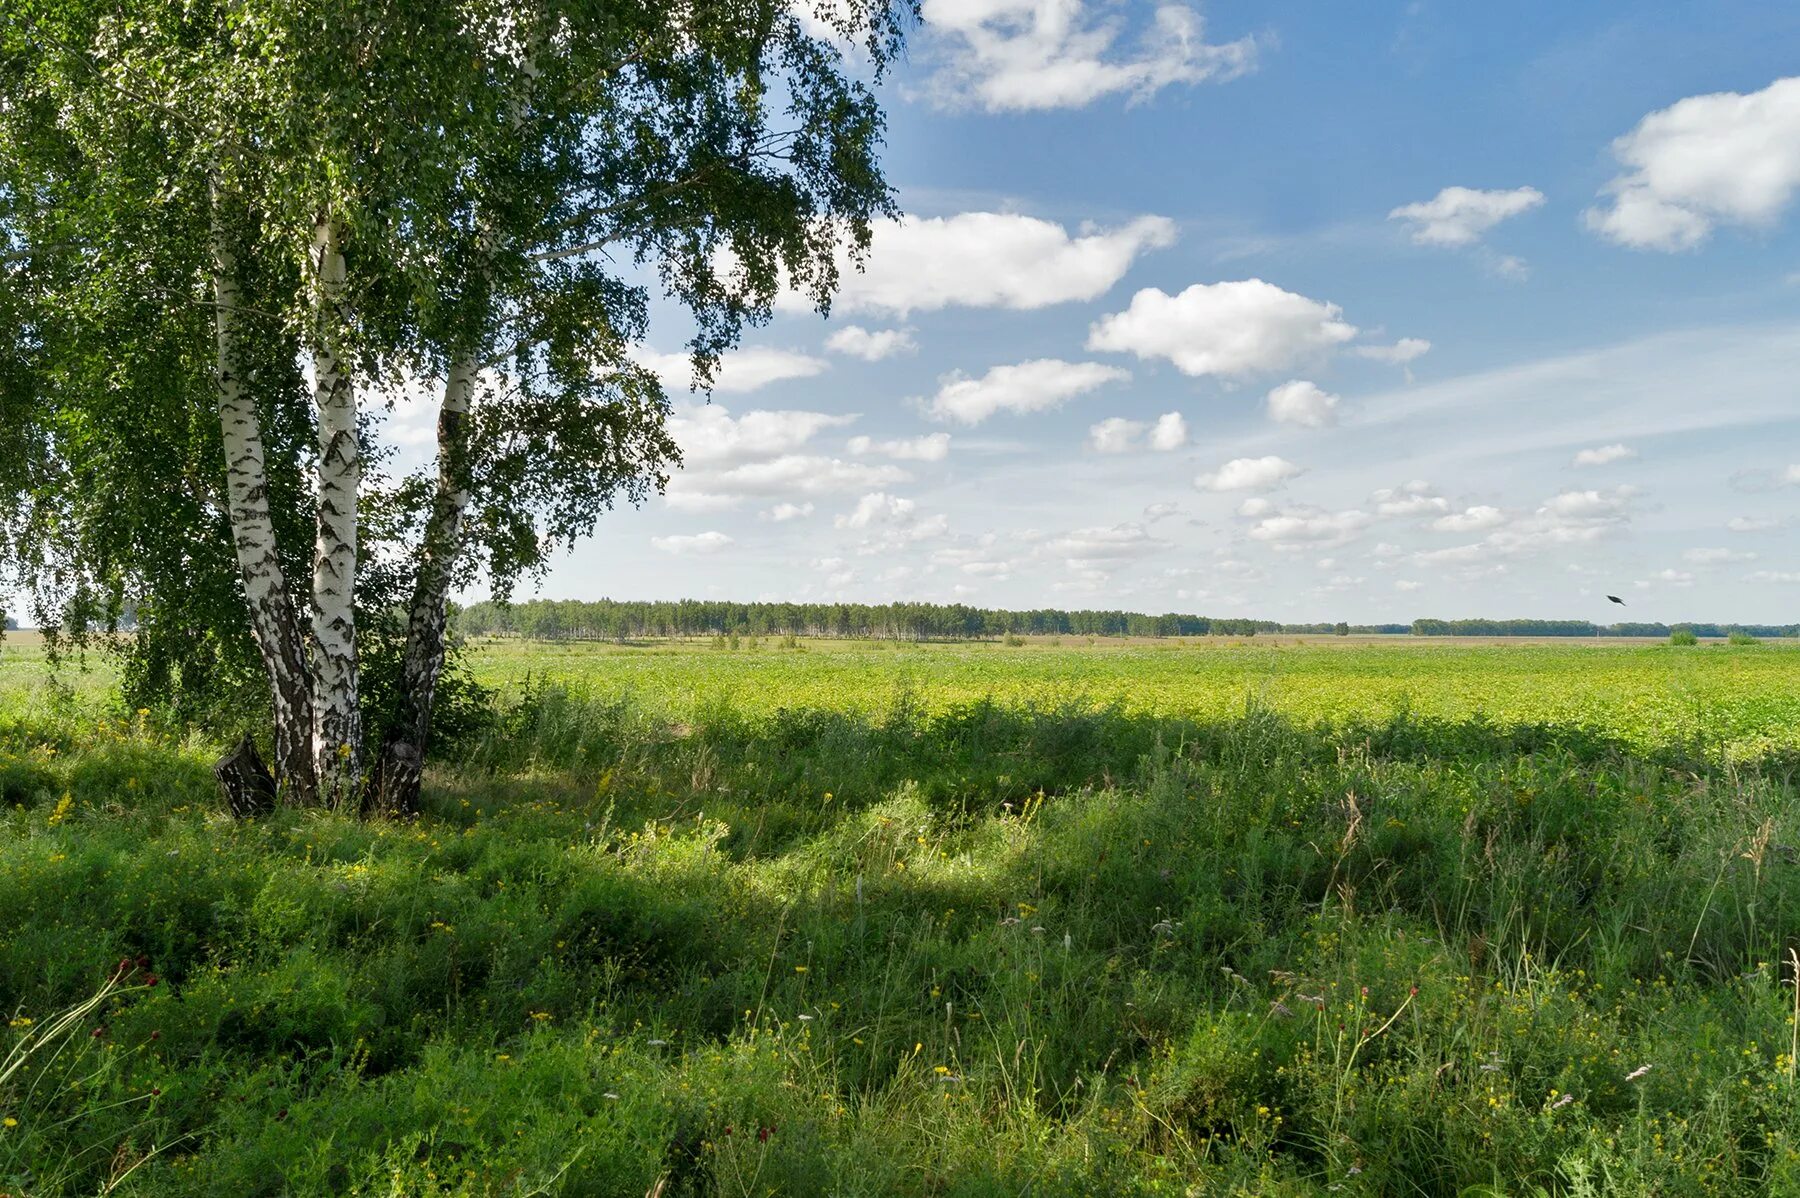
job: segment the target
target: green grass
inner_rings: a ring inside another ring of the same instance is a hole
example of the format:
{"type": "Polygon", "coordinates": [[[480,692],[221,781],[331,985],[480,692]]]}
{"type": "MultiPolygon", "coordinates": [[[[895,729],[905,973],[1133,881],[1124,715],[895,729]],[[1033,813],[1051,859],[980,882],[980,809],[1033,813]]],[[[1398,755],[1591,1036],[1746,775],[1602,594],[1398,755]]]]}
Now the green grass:
{"type": "Polygon", "coordinates": [[[476,669],[502,696],[494,726],[432,773],[426,817],[402,826],[296,812],[241,826],[218,815],[207,738],[106,707],[103,671],[59,695],[45,689],[29,648],[0,649],[0,954],[0,1052],[30,1048],[0,1094],[0,1194],[124,1194],[896,1194],[1750,1194],[1800,1191],[1792,948],[1800,944],[1800,819],[1795,781],[1800,654],[1788,648],[1531,646],[905,647],[481,648],[476,669]],[[58,1012],[99,996],[59,1040],[43,1041],[58,1012]]]}

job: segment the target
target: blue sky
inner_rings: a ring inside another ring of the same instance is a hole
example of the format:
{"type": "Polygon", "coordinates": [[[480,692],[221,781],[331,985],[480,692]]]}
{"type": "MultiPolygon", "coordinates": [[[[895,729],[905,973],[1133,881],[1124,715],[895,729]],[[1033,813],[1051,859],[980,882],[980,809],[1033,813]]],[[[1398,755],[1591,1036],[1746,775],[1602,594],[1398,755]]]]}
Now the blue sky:
{"type": "Polygon", "coordinates": [[[551,597],[928,600],[999,606],[1104,606],[1297,620],[1403,620],[1464,615],[1794,621],[1800,602],[1800,78],[1800,8],[1770,3],[1534,4],[931,0],[906,62],[888,80],[888,170],[907,220],[879,231],[867,274],[849,280],[831,320],[785,310],[727,363],[710,406],[685,392],[679,314],[664,312],[651,346],[680,395],[676,430],[690,461],[665,498],[611,516],[556,563],[540,590],[551,597]]]}

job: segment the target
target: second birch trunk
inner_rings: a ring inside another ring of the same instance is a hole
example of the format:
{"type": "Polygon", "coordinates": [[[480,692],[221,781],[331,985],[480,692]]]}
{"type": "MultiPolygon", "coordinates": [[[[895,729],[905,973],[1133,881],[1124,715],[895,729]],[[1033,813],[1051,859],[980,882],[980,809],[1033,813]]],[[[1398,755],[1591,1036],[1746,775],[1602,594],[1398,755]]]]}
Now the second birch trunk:
{"type": "Polygon", "coordinates": [[[338,809],[355,807],[361,796],[361,723],[355,633],[354,593],[358,562],[357,525],[361,469],[354,381],[345,356],[346,319],[343,303],[347,277],[340,224],[323,217],[315,228],[313,261],[315,333],[312,346],[319,454],[317,469],[317,518],[313,567],[313,753],[321,802],[338,809]]]}

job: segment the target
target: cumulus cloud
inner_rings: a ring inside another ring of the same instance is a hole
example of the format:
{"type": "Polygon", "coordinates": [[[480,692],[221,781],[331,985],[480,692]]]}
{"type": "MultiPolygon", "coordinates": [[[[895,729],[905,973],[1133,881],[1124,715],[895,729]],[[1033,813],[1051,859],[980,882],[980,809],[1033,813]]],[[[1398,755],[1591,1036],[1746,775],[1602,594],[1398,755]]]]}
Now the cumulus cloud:
{"type": "MultiPolygon", "coordinates": [[[[712,390],[714,394],[734,394],[751,392],[778,382],[815,376],[830,368],[826,360],[796,351],[765,347],[752,347],[724,354],[715,372],[712,390]]],[[[680,353],[663,353],[642,349],[632,353],[633,360],[658,375],[667,390],[686,391],[692,383],[692,366],[690,356],[680,353]]]]}
{"type": "Polygon", "coordinates": [[[1549,498],[1533,512],[1495,527],[1483,540],[1459,546],[1413,554],[1413,561],[1423,564],[1469,564],[1534,554],[1549,549],[1590,543],[1625,530],[1629,522],[1631,501],[1636,492],[1628,486],[1606,492],[1595,490],[1567,490],[1549,498]]]}
{"type": "Polygon", "coordinates": [[[1407,221],[1412,227],[1411,238],[1416,244],[1451,247],[1467,246],[1479,241],[1483,234],[1498,223],[1541,206],[1546,198],[1536,188],[1524,187],[1507,190],[1482,190],[1453,186],[1444,188],[1433,199],[1397,207],[1389,213],[1389,219],[1407,221]]]}
{"type": "Polygon", "coordinates": [[[847,444],[849,452],[857,456],[875,455],[897,460],[941,462],[948,456],[951,440],[948,433],[934,433],[912,438],[891,439],[878,441],[868,436],[852,437],[847,444]]]}
{"type": "Polygon", "coordinates": [[[1147,428],[1145,423],[1112,416],[1089,427],[1088,444],[1094,451],[1105,454],[1118,454],[1130,451],[1137,437],[1147,428]]]}
{"type": "MultiPolygon", "coordinates": [[[[858,271],[845,249],[839,253],[840,286],[833,302],[833,311],[880,313],[902,318],[913,312],[937,310],[952,306],[1030,310],[1066,302],[1093,300],[1112,288],[1141,253],[1174,244],[1176,224],[1160,216],[1142,216],[1116,229],[1084,229],[1075,237],[1057,223],[1019,214],[972,212],[941,218],[908,218],[875,222],[865,268],[858,271]]],[[[812,301],[798,292],[785,292],[777,304],[785,310],[811,311],[812,301]]]]}
{"type": "Polygon", "coordinates": [[[1573,457],[1573,466],[1601,466],[1620,461],[1633,459],[1638,456],[1636,451],[1623,444],[1614,444],[1581,450],[1573,457]]]}
{"type": "Polygon", "coordinates": [[[1170,502],[1157,502],[1146,506],[1142,512],[1147,521],[1153,523],[1159,520],[1170,517],[1179,513],[1181,509],[1178,503],[1170,502]]]}
{"type": "Polygon", "coordinates": [[[828,350],[871,362],[880,361],[899,354],[917,351],[917,345],[911,329],[868,330],[858,325],[848,325],[836,331],[826,340],[825,345],[828,350]]]}
{"type": "Polygon", "coordinates": [[[1726,527],[1729,531],[1739,533],[1753,533],[1771,531],[1781,526],[1781,521],[1768,517],[1734,517],[1728,520],[1726,527]]]}
{"type": "Polygon", "coordinates": [[[1263,517],[1249,529],[1248,536],[1278,549],[1316,549],[1343,544],[1353,539],[1372,522],[1370,515],[1357,509],[1334,512],[1309,507],[1299,507],[1263,517]]]}
{"type": "Polygon", "coordinates": [[[1303,468],[1278,456],[1270,455],[1258,458],[1240,458],[1229,461],[1216,471],[1195,477],[1195,486],[1199,489],[1221,492],[1237,490],[1266,490],[1278,487],[1286,481],[1303,473],[1303,468]]]}
{"type": "Polygon", "coordinates": [[[1144,526],[1134,523],[1123,523],[1109,527],[1078,529],[1045,542],[1041,551],[1047,556],[1063,559],[1071,569],[1109,569],[1165,551],[1173,547],[1173,542],[1151,535],[1144,526]]]}
{"type": "Polygon", "coordinates": [[[1258,279],[1194,285],[1173,296],[1153,287],[1138,291],[1125,311],[1105,316],[1091,326],[1086,346],[1091,350],[1133,353],[1144,359],[1165,358],[1188,376],[1234,378],[1283,369],[1322,355],[1352,339],[1358,330],[1340,319],[1341,309],[1336,305],[1307,298],[1258,279]]]}
{"type": "Polygon", "coordinates": [[[1394,589],[1401,592],[1413,592],[1421,589],[1423,584],[1413,580],[1406,580],[1396,580],[1394,584],[1394,589]]]}
{"type": "Polygon", "coordinates": [[[1149,441],[1151,449],[1160,452],[1171,452],[1181,448],[1187,444],[1189,439],[1189,429],[1185,419],[1180,412],[1171,412],[1160,415],[1151,430],[1149,441]]]}
{"type": "Polygon", "coordinates": [[[718,531],[709,531],[698,534],[651,537],[651,544],[659,551],[676,555],[708,555],[717,553],[735,544],[734,539],[718,531]]]}
{"type": "Polygon", "coordinates": [[[1001,411],[1025,413],[1056,408],[1070,399],[1109,383],[1130,379],[1128,371],[1097,363],[1071,363],[1055,359],[1039,359],[1012,365],[996,366],[977,379],[956,371],[941,378],[937,394],[926,407],[928,416],[974,425],[1001,411]]]}
{"type": "Polygon", "coordinates": [[[840,460],[809,451],[811,440],[824,430],[852,422],[855,417],[796,410],[752,411],[735,418],[725,406],[714,405],[685,408],[669,419],[668,429],[682,450],[684,466],[672,476],[665,497],[671,506],[693,510],[712,510],[733,506],[747,498],[781,499],[791,503],[798,497],[883,487],[911,477],[898,467],[840,460]]]}
{"type": "Polygon", "coordinates": [[[1633,248],[1678,251],[1700,246],[1721,223],[1765,230],[1773,226],[1786,210],[1800,184],[1800,77],[1789,77],[1751,94],[1726,92],[1690,97],[1644,117],[1633,130],[1612,142],[1612,152],[1624,170],[1605,187],[1606,199],[1585,213],[1588,227],[1610,241],[1633,248]]]}
{"type": "Polygon", "coordinates": [[[1782,475],[1782,481],[1789,485],[1800,485],[1800,464],[1790,464],[1785,469],[1782,475]]]}
{"type": "Polygon", "coordinates": [[[1147,448],[1161,452],[1173,451],[1187,445],[1189,432],[1185,419],[1178,411],[1161,415],[1154,423],[1115,417],[1103,420],[1089,427],[1088,445],[1096,452],[1107,454],[1121,454],[1140,447],[1140,439],[1148,431],[1147,448]]]}
{"type": "Polygon", "coordinates": [[[1201,14],[1187,3],[1160,2],[1134,45],[1127,45],[1125,21],[1100,5],[1076,0],[926,0],[923,9],[926,30],[934,32],[943,61],[928,82],[928,94],[943,107],[978,107],[994,113],[1081,107],[1105,96],[1122,95],[1139,102],[1168,86],[1232,80],[1254,68],[1257,46],[1251,36],[1221,44],[1208,43],[1201,14]]]}
{"type": "Polygon", "coordinates": [[[1291,380],[1272,389],[1267,396],[1268,415],[1277,422],[1317,428],[1335,423],[1340,398],[1305,380],[1291,380]]]}
{"type": "Polygon", "coordinates": [[[1406,516],[1448,512],[1450,508],[1449,500],[1438,494],[1430,483],[1424,480],[1413,480],[1399,487],[1377,490],[1370,498],[1380,516],[1406,516]]]}
{"type": "Polygon", "coordinates": [[[1464,511],[1443,516],[1430,522],[1429,527],[1437,531],[1464,533],[1483,531],[1498,527],[1506,522],[1505,513],[1499,508],[1486,505],[1469,506],[1464,511]]]}
{"type": "Polygon", "coordinates": [[[1399,339],[1391,345],[1365,345],[1352,348],[1350,352],[1362,358],[1395,365],[1406,365],[1421,357],[1431,349],[1431,342],[1425,339],[1408,337],[1399,339]]]}
{"type": "Polygon", "coordinates": [[[811,516],[816,508],[811,502],[797,504],[784,502],[776,504],[762,514],[764,518],[780,523],[811,516]]]}
{"type": "Polygon", "coordinates": [[[1758,582],[1791,583],[1800,582],[1800,572],[1792,571],[1775,571],[1763,570],[1753,572],[1745,576],[1747,581],[1758,582]]]}

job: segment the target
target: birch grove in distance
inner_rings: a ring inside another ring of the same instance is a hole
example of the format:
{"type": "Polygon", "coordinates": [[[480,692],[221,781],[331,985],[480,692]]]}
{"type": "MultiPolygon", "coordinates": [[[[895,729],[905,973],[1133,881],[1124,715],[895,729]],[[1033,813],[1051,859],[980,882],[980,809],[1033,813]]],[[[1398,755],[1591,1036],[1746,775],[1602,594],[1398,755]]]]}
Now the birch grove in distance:
{"type": "Polygon", "coordinates": [[[895,212],[879,161],[883,122],[874,87],[917,16],[905,0],[647,3],[496,0],[401,6],[356,0],[156,2],[123,8],[82,0],[19,0],[0,15],[0,306],[12,318],[0,358],[0,567],[54,637],[78,643],[130,612],[136,631],[118,647],[139,693],[213,688],[234,669],[258,673],[281,800],[403,814],[417,810],[454,589],[481,574],[502,594],[619,501],[642,503],[679,463],[657,377],[633,360],[659,298],[686,310],[697,386],[745,326],[765,320],[783,287],[828,307],[843,247],[866,249],[872,220],[895,212]],[[389,479],[374,432],[380,409],[400,390],[429,391],[438,407],[436,459],[425,473],[389,479]],[[378,659],[389,683],[373,691],[364,678],[378,659]]]}

